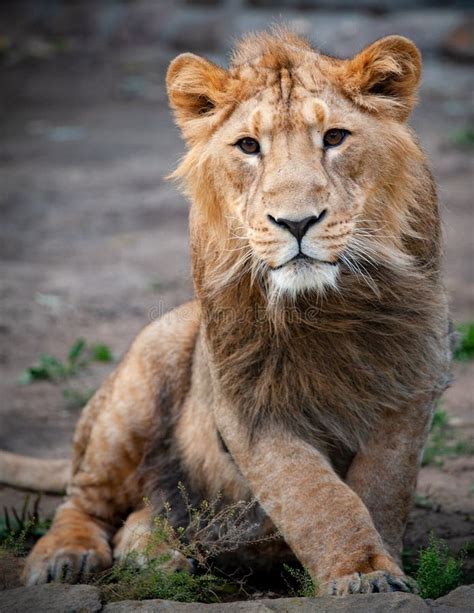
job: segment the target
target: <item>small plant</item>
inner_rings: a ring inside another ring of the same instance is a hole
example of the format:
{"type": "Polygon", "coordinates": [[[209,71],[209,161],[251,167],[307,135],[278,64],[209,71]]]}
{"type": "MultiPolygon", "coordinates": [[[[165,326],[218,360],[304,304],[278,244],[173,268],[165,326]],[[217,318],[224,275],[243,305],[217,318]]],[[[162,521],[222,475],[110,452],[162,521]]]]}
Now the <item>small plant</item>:
{"type": "Polygon", "coordinates": [[[85,340],[80,338],[75,341],[69,351],[65,362],[48,354],[41,354],[36,364],[26,369],[21,376],[20,382],[24,384],[29,384],[35,381],[44,381],[57,382],[66,380],[75,375],[93,361],[108,362],[113,360],[112,354],[108,346],[103,344],[97,344],[87,347],[85,340]]]}
{"type": "MultiPolygon", "coordinates": [[[[206,567],[208,560],[221,554],[234,551],[240,547],[269,541],[278,537],[277,532],[263,537],[257,537],[259,529],[259,521],[255,518],[254,513],[257,503],[254,499],[247,501],[240,501],[230,504],[223,503],[222,499],[219,495],[210,501],[204,500],[197,506],[192,506],[183,483],[178,483],[178,489],[183,500],[188,514],[188,523],[186,529],[178,529],[173,537],[168,528],[163,534],[164,539],[172,544],[174,548],[183,553],[186,557],[195,559],[199,566],[206,567]]],[[[165,503],[164,508],[164,514],[155,518],[156,526],[165,521],[171,526],[169,519],[171,509],[165,503]]]]}
{"type": "MultiPolygon", "coordinates": [[[[60,360],[48,354],[41,354],[36,364],[25,370],[19,379],[21,383],[28,384],[38,381],[47,381],[53,384],[61,384],[69,381],[83,370],[92,362],[112,362],[114,358],[110,349],[107,345],[99,343],[88,346],[84,339],[77,339],[71,347],[65,361],[60,360]]],[[[85,406],[96,390],[89,388],[82,389],[76,385],[62,388],[63,397],[66,401],[67,407],[71,409],[79,409],[85,406]]]]}
{"type": "Polygon", "coordinates": [[[415,493],[415,506],[419,508],[429,509],[433,509],[435,505],[434,504],[432,500],[431,500],[427,497],[417,493],[416,495],[415,493]]]}
{"type": "Polygon", "coordinates": [[[80,409],[85,406],[94,394],[96,390],[92,389],[86,389],[84,390],[71,387],[62,389],[63,396],[66,401],[68,409],[80,409]]]}
{"type": "Polygon", "coordinates": [[[133,555],[124,563],[118,564],[101,577],[99,584],[105,600],[109,601],[115,601],[127,599],[140,600],[155,598],[183,602],[220,602],[219,594],[226,591],[228,582],[210,573],[200,574],[191,574],[184,570],[172,572],[163,569],[167,561],[166,555],[148,561],[147,566],[141,567],[133,563],[133,555]]]}
{"type": "Polygon", "coordinates": [[[437,409],[433,417],[429,438],[426,446],[424,450],[422,465],[430,465],[443,466],[443,458],[448,457],[455,457],[461,455],[472,455],[474,452],[474,446],[468,441],[462,440],[454,441],[451,428],[450,430],[449,418],[446,412],[441,409],[437,409]]]}
{"type": "Polygon", "coordinates": [[[82,339],[77,339],[69,351],[67,358],[64,362],[53,356],[46,354],[41,354],[36,364],[25,370],[21,377],[21,383],[26,384],[40,380],[57,381],[66,379],[74,375],[88,363],[84,356],[86,342],[82,339]]]}
{"type": "Polygon", "coordinates": [[[0,557],[9,556],[19,557],[24,555],[28,551],[28,547],[26,543],[32,525],[28,521],[20,532],[4,533],[4,537],[0,541],[0,557]]]}
{"type": "Polygon", "coordinates": [[[422,465],[439,464],[443,462],[438,458],[444,451],[446,446],[447,432],[449,421],[449,419],[446,412],[440,409],[437,409],[433,417],[429,438],[423,453],[422,465]]]}
{"type": "Polygon", "coordinates": [[[441,430],[446,429],[449,425],[449,419],[448,415],[445,411],[441,409],[437,409],[433,416],[431,427],[431,431],[436,430],[441,430]]]}
{"type": "Polygon", "coordinates": [[[23,554],[34,541],[45,534],[51,523],[51,519],[41,519],[39,513],[39,507],[42,495],[38,495],[30,505],[30,495],[26,495],[20,513],[14,508],[3,507],[3,517],[0,518],[0,552],[4,554],[8,552],[17,555],[23,554]]]}
{"type": "Polygon", "coordinates": [[[471,125],[464,128],[465,129],[460,129],[452,133],[452,141],[457,145],[464,148],[474,148],[474,126],[471,125]]]}
{"type": "Polygon", "coordinates": [[[420,548],[419,559],[419,566],[416,573],[416,577],[421,597],[436,599],[448,593],[452,590],[461,585],[463,577],[462,569],[464,560],[464,552],[457,557],[451,554],[445,542],[439,539],[436,539],[433,532],[431,532],[428,548],[420,548]]]}
{"type": "Polygon", "coordinates": [[[468,361],[474,359],[474,323],[470,322],[462,324],[457,327],[460,337],[459,341],[453,356],[456,361],[468,361]]]}
{"type": "Polygon", "coordinates": [[[410,548],[404,548],[402,551],[402,567],[406,575],[411,577],[415,576],[418,568],[417,560],[416,562],[414,551],[410,548]]]}
{"type": "Polygon", "coordinates": [[[284,564],[283,569],[287,574],[291,580],[291,582],[284,577],[284,579],[289,589],[291,595],[295,597],[314,597],[317,592],[317,587],[307,570],[304,568],[297,568],[284,564]]]}
{"type": "Polygon", "coordinates": [[[171,508],[166,502],[163,506],[163,512],[154,518],[153,527],[146,549],[142,554],[146,563],[132,554],[123,562],[100,577],[99,584],[106,600],[159,598],[184,602],[219,602],[224,598],[243,590],[243,582],[234,577],[229,577],[213,564],[220,554],[235,550],[240,546],[271,540],[275,535],[260,538],[254,537],[256,524],[249,520],[256,501],[243,501],[228,505],[222,504],[221,498],[217,497],[212,501],[203,501],[197,506],[192,505],[183,484],[179,484],[178,488],[188,514],[188,527],[174,527],[171,521],[171,508]],[[195,574],[184,570],[171,571],[167,566],[171,555],[167,553],[156,554],[164,549],[176,552],[184,559],[192,559],[195,564],[195,574]]]}
{"type": "Polygon", "coordinates": [[[108,345],[104,344],[96,344],[91,346],[90,352],[92,360],[99,362],[104,362],[108,363],[114,361],[113,355],[108,345]]]}

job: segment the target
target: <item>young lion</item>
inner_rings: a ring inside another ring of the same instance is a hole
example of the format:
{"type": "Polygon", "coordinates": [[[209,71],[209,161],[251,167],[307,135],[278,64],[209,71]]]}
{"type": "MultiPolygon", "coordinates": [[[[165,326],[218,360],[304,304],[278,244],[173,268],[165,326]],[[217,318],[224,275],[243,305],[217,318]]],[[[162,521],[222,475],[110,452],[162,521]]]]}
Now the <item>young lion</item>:
{"type": "Polygon", "coordinates": [[[27,560],[24,577],[28,585],[56,580],[75,581],[146,545],[153,513],[141,504],[144,496],[152,497],[156,513],[167,498],[177,524],[183,521],[176,489],[181,480],[196,501],[222,494],[224,503],[257,498],[262,535],[278,529],[282,536],[281,547],[262,548],[260,555],[278,556],[288,545],[325,594],[409,590],[400,562],[402,540],[433,408],[449,377],[450,339],[446,300],[440,276],[440,225],[435,188],[424,156],[406,123],[415,100],[421,69],[420,54],[412,42],[397,35],[378,40],[349,61],[322,56],[294,34],[276,33],[249,36],[237,47],[228,71],[187,52],[173,61],[166,76],[170,102],[189,149],[174,176],[183,180],[191,202],[190,235],[196,300],[176,309],[143,330],[119,366],[85,408],[75,434],[73,468],[66,501],[58,510],[50,531],[38,542],[27,560]]]}

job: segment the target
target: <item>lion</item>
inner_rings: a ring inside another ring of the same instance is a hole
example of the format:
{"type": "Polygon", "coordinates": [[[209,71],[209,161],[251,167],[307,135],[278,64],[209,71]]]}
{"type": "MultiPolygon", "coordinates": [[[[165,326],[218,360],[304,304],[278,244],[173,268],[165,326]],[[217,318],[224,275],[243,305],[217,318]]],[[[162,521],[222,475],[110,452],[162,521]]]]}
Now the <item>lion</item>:
{"type": "MultiPolygon", "coordinates": [[[[194,501],[208,500],[220,495],[223,503],[257,500],[258,536],[279,532],[278,543],[260,549],[255,556],[266,564],[291,553],[305,567],[323,595],[411,590],[400,563],[402,540],[434,407],[449,380],[451,334],[447,302],[440,271],[442,242],[435,186],[424,155],[406,121],[416,101],[421,72],[421,55],[411,40],[395,35],[378,40],[348,60],[322,55],[305,40],[286,30],[246,36],[235,48],[228,70],[189,52],[179,56],[170,64],[166,80],[170,103],[188,150],[173,176],[181,181],[190,200],[190,239],[195,300],[164,315],[141,331],[122,361],[85,407],[75,433],[72,467],[65,501],[58,509],[49,532],[38,541],[25,563],[24,580],[29,586],[58,580],[76,582],[145,547],[154,516],[168,503],[175,526],[186,525],[186,514],[176,492],[182,482],[194,501]]],[[[175,568],[186,564],[174,551],[175,568]]]]}

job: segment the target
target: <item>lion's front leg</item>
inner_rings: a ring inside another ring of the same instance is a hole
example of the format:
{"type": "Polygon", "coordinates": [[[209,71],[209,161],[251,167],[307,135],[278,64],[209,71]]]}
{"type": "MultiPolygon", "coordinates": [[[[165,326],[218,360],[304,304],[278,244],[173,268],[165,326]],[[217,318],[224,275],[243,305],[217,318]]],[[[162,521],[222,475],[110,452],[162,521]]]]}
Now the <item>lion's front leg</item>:
{"type": "Polygon", "coordinates": [[[50,530],[36,544],[27,559],[23,575],[24,582],[28,585],[40,584],[52,581],[77,582],[96,572],[112,565],[111,537],[124,514],[140,500],[141,478],[137,473],[146,439],[146,428],[150,429],[149,415],[153,414],[152,407],[155,400],[147,381],[141,376],[139,360],[131,354],[109,378],[91,400],[83,412],[75,432],[72,475],[68,488],[68,499],[57,511],[50,530]],[[143,390],[135,393],[133,379],[143,382],[143,390]]]}
{"type": "Polygon", "coordinates": [[[339,478],[325,457],[315,448],[287,433],[274,429],[260,432],[251,439],[232,411],[220,408],[216,411],[218,426],[234,459],[249,483],[256,497],[301,562],[316,582],[320,593],[342,595],[347,593],[389,591],[409,591],[403,572],[386,549],[366,507],[358,495],[339,478]]]}
{"type": "Polygon", "coordinates": [[[399,412],[386,413],[380,418],[364,448],[357,453],[352,462],[345,481],[361,498],[369,509],[375,525],[381,535],[386,546],[395,559],[400,560],[404,534],[415,491],[418,472],[433,410],[432,400],[399,412]]]}

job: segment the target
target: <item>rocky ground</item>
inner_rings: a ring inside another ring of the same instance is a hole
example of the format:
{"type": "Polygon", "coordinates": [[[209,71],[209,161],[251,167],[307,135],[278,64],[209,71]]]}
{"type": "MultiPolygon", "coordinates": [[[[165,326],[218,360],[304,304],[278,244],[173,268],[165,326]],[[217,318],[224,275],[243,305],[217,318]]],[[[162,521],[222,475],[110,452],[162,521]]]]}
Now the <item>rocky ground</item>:
{"type": "MultiPolygon", "coordinates": [[[[451,3],[451,8],[398,4],[399,11],[387,0],[384,11],[375,10],[369,1],[357,5],[368,10],[350,11],[350,3],[336,2],[337,10],[296,10],[292,2],[280,3],[284,8],[272,11],[265,2],[188,3],[148,2],[71,3],[67,10],[59,3],[25,2],[28,11],[18,9],[22,3],[5,2],[0,9],[0,212],[1,311],[0,316],[0,448],[41,457],[67,457],[78,412],[64,396],[65,386],[81,396],[98,386],[113,365],[95,363],[66,385],[43,382],[20,386],[19,375],[43,353],[64,358],[77,337],[108,344],[118,360],[144,323],[192,296],[187,240],[187,203],[165,179],[184,150],[168,110],[163,77],[169,60],[181,50],[195,50],[223,62],[232,37],[281,17],[331,53],[347,56],[382,34],[399,33],[412,37],[426,55],[420,104],[412,121],[430,158],[439,187],[446,237],[446,279],[456,323],[473,318],[472,129],[472,36],[463,3],[451,3]]],[[[432,528],[455,552],[470,539],[474,509],[474,460],[467,444],[452,457],[439,456],[420,472],[418,505],[411,515],[406,541],[407,556],[414,558],[432,528]]],[[[441,406],[450,418],[449,435],[453,441],[472,441],[474,431],[473,400],[474,362],[454,365],[454,381],[441,406]]],[[[21,508],[25,493],[0,486],[0,506],[21,508]]],[[[18,585],[18,572],[0,569],[0,588],[18,585]]],[[[42,498],[41,513],[45,518],[52,513],[60,498],[50,496],[42,498]]],[[[473,558],[467,560],[468,577],[473,578],[473,558]]],[[[453,610],[425,604],[425,610],[453,610]]]]}
{"type": "Polygon", "coordinates": [[[179,612],[188,613],[236,613],[240,612],[259,613],[273,612],[284,613],[335,613],[339,612],[354,613],[389,613],[393,612],[412,613],[467,613],[473,611],[474,593],[474,586],[463,586],[438,600],[423,600],[415,595],[399,593],[359,595],[340,598],[329,597],[313,598],[287,598],[275,600],[266,599],[253,601],[243,601],[224,604],[179,603],[163,600],[134,601],[130,600],[103,605],[98,589],[92,586],[47,585],[39,587],[16,589],[0,592],[0,611],[11,613],[69,613],[73,612],[90,613],[126,613],[130,612],[151,613],[179,612]]]}

